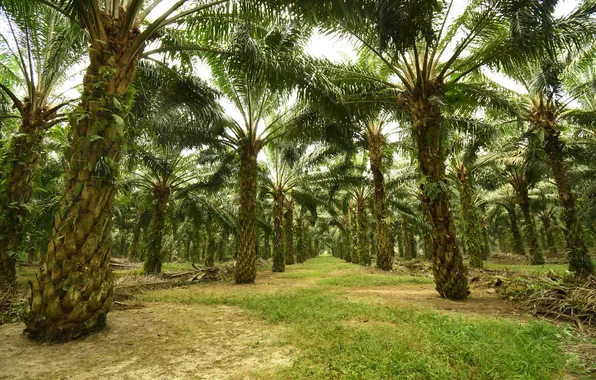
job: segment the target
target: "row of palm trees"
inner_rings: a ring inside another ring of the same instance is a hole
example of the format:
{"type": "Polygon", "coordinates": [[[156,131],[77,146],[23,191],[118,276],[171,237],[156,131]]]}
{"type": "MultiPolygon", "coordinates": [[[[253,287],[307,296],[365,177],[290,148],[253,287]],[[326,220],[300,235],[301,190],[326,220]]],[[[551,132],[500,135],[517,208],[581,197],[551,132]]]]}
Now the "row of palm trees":
{"type": "MultiPolygon", "coordinates": [[[[273,271],[283,271],[284,263],[293,259],[295,246],[313,245],[313,233],[331,248],[343,245],[341,256],[356,263],[391,270],[396,239],[407,257],[415,252],[415,235],[424,235],[425,250],[431,254],[436,288],[442,297],[464,300],[469,293],[461,246],[478,267],[489,251],[488,224],[476,204],[478,176],[482,176],[488,190],[497,192],[508,182],[522,211],[527,248],[534,263],[542,263],[529,190],[542,178],[534,152],[544,152],[559,200],[570,267],[579,277],[595,272],[584,239],[561,133],[570,124],[584,126],[588,137],[593,124],[591,76],[594,4],[585,0],[571,14],[555,17],[555,2],[486,0],[471,2],[464,10],[449,2],[234,0],[177,2],[155,17],[160,1],[125,0],[1,1],[0,6],[10,28],[3,35],[1,77],[4,104],[13,104],[19,114],[7,114],[19,122],[3,158],[0,266],[4,283],[15,281],[15,253],[23,241],[23,229],[43,141],[49,129],[68,119],[69,127],[62,160],[64,171],[52,231],[40,270],[30,285],[30,298],[25,320],[29,335],[42,340],[69,339],[104,327],[113,299],[113,278],[109,265],[113,244],[114,205],[120,189],[145,189],[151,192],[152,211],[146,239],[145,272],[160,273],[163,235],[167,219],[175,236],[181,224],[206,225],[208,265],[214,262],[216,227],[235,235],[236,283],[255,281],[259,230],[262,198],[270,197],[274,244],[273,271]],[[303,49],[315,27],[354,42],[357,58],[351,62],[337,63],[308,56],[303,49]],[[58,91],[69,68],[82,61],[87,65],[76,102],[58,91]],[[528,95],[514,94],[487,77],[487,70],[495,70],[524,84],[528,95]],[[230,219],[230,191],[221,190],[233,174],[237,179],[237,216],[230,219]],[[192,74],[197,59],[209,66],[214,90],[192,74]],[[486,132],[532,125],[533,133],[514,137],[486,132]],[[167,218],[168,205],[174,201],[195,218],[167,218]],[[451,177],[456,180],[463,220],[454,216],[451,177]],[[509,147],[510,156],[488,154],[495,139],[509,147]],[[400,158],[412,157],[409,170],[392,167],[396,147],[400,158]],[[237,117],[225,112],[218,98],[223,97],[233,106],[237,117]],[[583,106],[578,112],[569,108],[573,101],[583,106]],[[392,139],[388,130],[399,126],[392,139]]],[[[139,226],[131,238],[137,251],[141,230],[139,226]]],[[[505,206],[513,229],[516,209],[505,206]]],[[[519,233],[513,232],[516,250],[521,250],[519,233]]],[[[136,226],[143,215],[138,208],[136,226]]]]}

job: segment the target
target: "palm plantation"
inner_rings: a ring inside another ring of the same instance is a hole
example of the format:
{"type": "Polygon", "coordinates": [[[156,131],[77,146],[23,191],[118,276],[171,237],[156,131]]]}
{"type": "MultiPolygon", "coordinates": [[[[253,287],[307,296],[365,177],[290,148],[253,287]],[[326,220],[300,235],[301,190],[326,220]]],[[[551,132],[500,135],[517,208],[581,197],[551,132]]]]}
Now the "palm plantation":
{"type": "Polygon", "coordinates": [[[78,62],[82,53],[81,42],[81,31],[64,17],[54,10],[34,4],[9,3],[4,19],[10,31],[2,38],[2,49],[5,59],[1,67],[2,84],[0,88],[12,102],[15,112],[6,112],[19,121],[18,131],[8,143],[9,147],[4,158],[5,165],[2,171],[2,208],[0,244],[0,282],[14,282],[16,277],[15,254],[22,239],[22,231],[18,226],[27,213],[27,205],[31,197],[34,178],[43,149],[42,140],[52,126],[64,121],[66,117],[64,109],[72,101],[60,95],[60,86],[65,79],[65,69],[78,62]],[[25,93],[24,97],[20,98],[20,92],[25,93]]]}
{"type": "Polygon", "coordinates": [[[248,378],[491,378],[513,378],[523,372],[529,378],[562,378],[571,374],[589,374],[594,359],[568,344],[591,345],[588,333],[593,327],[596,232],[596,53],[596,5],[592,1],[482,0],[385,1],[301,0],[156,0],[0,0],[0,332],[8,343],[0,343],[0,365],[11,378],[78,376],[149,376],[248,378]],[[49,350],[29,341],[66,342],[49,350]],[[41,365],[25,365],[23,352],[34,353],[29,360],[41,365]],[[72,348],[78,338],[89,350],[72,348]]]}

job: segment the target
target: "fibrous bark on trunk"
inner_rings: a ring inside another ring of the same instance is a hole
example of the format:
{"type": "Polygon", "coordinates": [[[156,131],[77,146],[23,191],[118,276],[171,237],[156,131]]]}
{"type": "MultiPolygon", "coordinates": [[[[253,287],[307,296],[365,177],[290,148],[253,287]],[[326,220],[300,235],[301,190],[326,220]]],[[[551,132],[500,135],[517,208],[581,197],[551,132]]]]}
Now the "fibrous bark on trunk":
{"type": "Polygon", "coordinates": [[[84,80],[84,89],[80,105],[71,114],[70,145],[66,156],[68,161],[59,209],[55,217],[52,237],[42,266],[37,272],[36,277],[30,284],[29,302],[24,319],[27,327],[25,331],[33,338],[44,340],[65,340],[104,328],[106,321],[106,316],[113,304],[113,278],[110,266],[112,246],[111,237],[113,205],[115,190],[114,184],[118,176],[124,125],[126,117],[132,103],[129,86],[133,79],[139,52],[130,53],[136,41],[134,33],[122,34],[119,25],[123,22],[106,15],[102,21],[106,26],[103,40],[91,41],[89,63],[84,80]]]}
{"type": "Polygon", "coordinates": [[[406,221],[405,221],[403,214],[400,218],[401,234],[403,240],[402,241],[403,257],[405,260],[409,260],[413,258],[412,252],[412,248],[411,243],[410,234],[408,230],[406,221]]]}
{"type": "Polygon", "coordinates": [[[346,262],[353,262],[353,258],[358,255],[359,251],[358,250],[358,226],[356,212],[353,202],[350,202],[349,207],[349,222],[348,220],[349,226],[349,243],[350,249],[347,254],[345,258],[346,262]]]}
{"type": "Polygon", "coordinates": [[[513,252],[517,254],[525,256],[525,254],[522,237],[519,228],[516,212],[514,206],[505,208],[508,213],[509,217],[512,236],[512,242],[513,252]]]}
{"type": "Polygon", "coordinates": [[[464,224],[464,234],[463,239],[466,253],[470,256],[470,266],[477,268],[483,268],[483,261],[482,232],[480,231],[479,218],[480,220],[476,207],[472,200],[471,190],[464,170],[459,170],[457,174],[459,184],[460,198],[462,217],[464,224]]]}
{"type": "MultiPolygon", "coordinates": [[[[374,189],[373,192],[373,208],[375,220],[374,242],[375,246],[376,266],[382,270],[392,270],[392,256],[389,245],[388,230],[386,220],[386,208],[385,204],[386,198],[386,192],[382,168],[382,159],[383,135],[379,132],[375,133],[369,133],[368,137],[369,142],[370,165],[373,176],[374,189]]],[[[364,265],[370,265],[370,255],[364,259],[364,265]]]]}
{"type": "Polygon", "coordinates": [[[558,254],[553,233],[549,216],[545,215],[540,217],[540,219],[543,225],[546,238],[546,243],[548,247],[550,255],[556,256],[558,254]]]}
{"type": "Polygon", "coordinates": [[[445,149],[443,143],[442,117],[439,105],[434,103],[431,98],[440,97],[443,93],[443,84],[436,81],[430,81],[418,85],[414,90],[410,106],[410,113],[412,118],[414,137],[418,154],[418,159],[423,180],[420,184],[420,191],[419,196],[431,227],[433,259],[433,273],[436,289],[442,297],[459,300],[465,299],[469,293],[466,271],[457,242],[451,207],[449,202],[448,185],[445,179],[445,149]]]}
{"type": "Polygon", "coordinates": [[[308,254],[306,250],[304,239],[304,220],[301,214],[301,216],[297,218],[296,224],[297,246],[297,251],[296,258],[297,263],[304,263],[308,254]]]}
{"type": "Polygon", "coordinates": [[[285,246],[285,256],[287,265],[292,265],[295,263],[294,250],[293,237],[294,239],[293,222],[293,203],[291,199],[288,199],[285,205],[286,207],[285,217],[284,224],[285,246]]]}
{"type": "Polygon", "coordinates": [[[144,266],[144,270],[145,274],[157,274],[161,273],[163,259],[161,250],[162,250],[163,231],[165,226],[166,210],[167,204],[169,199],[170,191],[169,187],[165,188],[158,188],[154,189],[154,195],[156,198],[156,204],[152,214],[151,223],[149,227],[149,235],[147,240],[148,244],[144,266]]]}
{"type": "Polygon", "coordinates": [[[544,257],[538,245],[538,241],[534,221],[531,214],[530,203],[527,186],[522,185],[516,188],[520,208],[524,219],[526,238],[528,245],[529,254],[533,265],[541,265],[545,263],[544,257]]]}
{"type": "Polygon", "coordinates": [[[33,182],[42,148],[41,144],[46,125],[41,110],[32,108],[30,103],[20,103],[15,105],[20,111],[22,119],[18,132],[11,140],[7,157],[8,167],[2,174],[3,187],[0,194],[0,200],[3,204],[0,208],[0,286],[13,285],[16,279],[16,255],[23,238],[23,219],[27,214],[27,206],[32,195],[33,182]]]}
{"type": "Polygon", "coordinates": [[[284,197],[281,189],[274,189],[274,196],[273,215],[274,223],[274,235],[273,268],[272,267],[273,272],[284,272],[285,270],[284,238],[283,231],[283,211],[284,197]]]}
{"type": "Polygon", "coordinates": [[[583,236],[583,229],[575,208],[575,201],[567,175],[567,170],[564,162],[563,149],[563,144],[559,138],[560,132],[552,125],[549,127],[544,128],[545,136],[545,149],[549,158],[550,165],[558,191],[559,199],[563,209],[561,218],[565,226],[564,232],[567,248],[567,255],[569,263],[569,270],[573,272],[580,277],[586,277],[593,274],[595,269],[587,249],[583,236]]]}
{"type": "Polygon", "coordinates": [[[257,191],[257,156],[260,149],[259,144],[249,140],[241,147],[240,156],[241,165],[240,170],[240,185],[239,236],[235,274],[235,282],[238,284],[253,283],[256,278],[256,255],[257,233],[256,199],[257,191]]]}

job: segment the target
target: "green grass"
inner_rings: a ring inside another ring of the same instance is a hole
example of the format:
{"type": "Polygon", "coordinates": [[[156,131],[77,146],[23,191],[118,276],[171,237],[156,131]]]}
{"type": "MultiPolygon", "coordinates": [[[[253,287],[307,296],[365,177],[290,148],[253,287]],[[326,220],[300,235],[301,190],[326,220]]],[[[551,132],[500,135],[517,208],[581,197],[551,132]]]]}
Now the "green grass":
{"type": "Polygon", "coordinates": [[[480,317],[454,317],[430,311],[422,312],[409,308],[377,305],[346,300],[345,293],[350,287],[366,285],[398,285],[430,279],[412,277],[362,273],[359,267],[328,257],[318,257],[301,266],[291,266],[283,277],[297,279],[312,278],[319,279],[310,288],[278,291],[273,293],[261,293],[245,290],[251,287],[231,286],[223,292],[211,293],[208,285],[150,292],[141,296],[144,301],[219,304],[241,307],[272,324],[281,324],[286,327],[279,343],[297,348],[292,367],[278,369],[275,376],[282,379],[322,379],[335,378],[358,379],[550,379],[562,377],[567,365],[567,357],[560,349],[563,329],[543,322],[524,323],[515,320],[480,317]],[[339,268],[342,272],[331,273],[339,268]]]}
{"type": "MultiPolygon", "coordinates": [[[[484,261],[484,269],[503,271],[507,270],[508,271],[519,272],[517,273],[533,276],[541,276],[547,273],[552,272],[556,274],[561,276],[565,275],[568,270],[568,264],[554,264],[534,265],[512,264],[505,264],[497,263],[489,261],[484,261]]],[[[596,260],[593,260],[595,267],[596,265],[596,260]]]]}
{"type": "Polygon", "coordinates": [[[433,283],[433,279],[429,277],[402,276],[377,274],[351,273],[345,273],[340,276],[324,278],[318,281],[317,284],[322,285],[326,285],[346,287],[378,286],[386,286],[404,284],[429,284],[433,283]]]}
{"type": "Polygon", "coordinates": [[[553,272],[559,275],[564,275],[568,269],[568,264],[555,264],[533,265],[502,264],[487,261],[483,264],[485,269],[504,271],[507,270],[517,272],[528,275],[536,276],[540,276],[545,274],[549,272],[553,272]]]}

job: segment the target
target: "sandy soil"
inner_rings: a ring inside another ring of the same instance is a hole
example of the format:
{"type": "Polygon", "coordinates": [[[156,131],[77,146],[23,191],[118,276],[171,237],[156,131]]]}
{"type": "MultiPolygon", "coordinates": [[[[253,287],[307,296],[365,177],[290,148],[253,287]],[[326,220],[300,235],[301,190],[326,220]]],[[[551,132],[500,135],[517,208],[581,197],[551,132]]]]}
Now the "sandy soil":
{"type": "Polygon", "coordinates": [[[0,326],[0,378],[5,379],[249,379],[256,370],[262,374],[277,367],[291,365],[291,347],[275,345],[276,338],[282,331],[282,327],[270,325],[253,317],[247,312],[237,308],[225,306],[186,305],[167,303],[147,303],[143,308],[112,312],[109,317],[107,329],[98,334],[66,344],[42,344],[31,342],[22,333],[23,325],[19,323],[0,326]]]}

